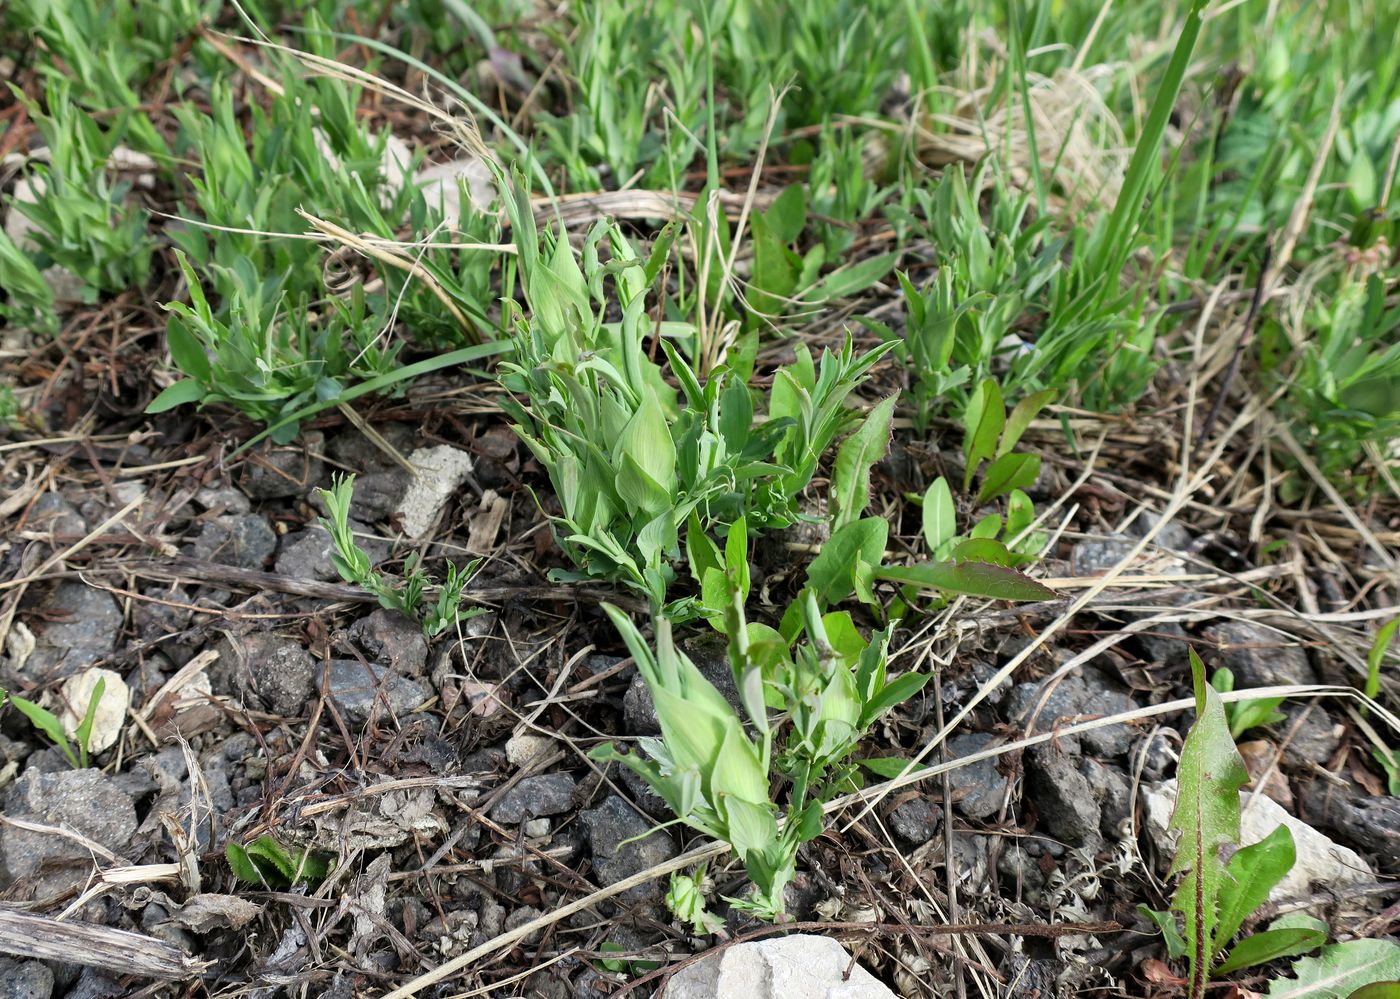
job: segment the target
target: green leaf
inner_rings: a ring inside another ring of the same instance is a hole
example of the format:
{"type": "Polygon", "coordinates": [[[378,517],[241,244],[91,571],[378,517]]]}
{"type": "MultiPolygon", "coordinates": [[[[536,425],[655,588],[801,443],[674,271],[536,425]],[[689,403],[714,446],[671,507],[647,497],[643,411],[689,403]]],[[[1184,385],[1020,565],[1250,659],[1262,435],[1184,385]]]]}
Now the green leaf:
{"type": "Polygon", "coordinates": [[[1008,493],[1014,489],[1023,489],[1034,484],[1039,476],[1041,460],[1038,455],[1016,453],[1004,455],[994,461],[985,474],[975,503],[981,505],[998,496],[1008,493]]]}
{"type": "Polygon", "coordinates": [[[1376,982],[1363,986],[1350,994],[1346,999],[1400,999],[1400,981],[1388,981],[1386,982],[1376,982]]]}
{"type": "Polygon", "coordinates": [[[956,535],[956,511],[950,487],[945,478],[940,476],[932,482],[924,496],[922,509],[923,531],[925,542],[931,554],[936,553],[941,546],[956,535]]]}
{"type": "Polygon", "coordinates": [[[1328,936],[1327,923],[1302,915],[1308,925],[1279,926],[1281,919],[1268,929],[1245,938],[1230,951],[1223,961],[1212,970],[1212,976],[1220,976],[1245,968],[1253,967],[1281,958],[1305,954],[1325,944],[1328,936]]]}
{"type": "Polygon", "coordinates": [[[986,379],[975,390],[964,414],[963,420],[965,432],[963,450],[966,461],[963,490],[968,490],[979,466],[995,455],[998,441],[1005,425],[1005,409],[999,387],[994,379],[986,379]]]}
{"type": "Polygon", "coordinates": [[[1169,825],[1182,835],[1169,874],[1183,874],[1171,906],[1184,917],[1192,996],[1202,996],[1213,956],[1222,942],[1217,937],[1218,909],[1226,883],[1226,868],[1220,857],[1221,848],[1238,842],[1240,834],[1239,788],[1248,781],[1248,773],[1231,737],[1222,700],[1206,680],[1204,664],[1192,648],[1189,652],[1195,690],[1197,717],[1184,742],[1178,770],[1178,797],[1169,825]]]}
{"type": "Polygon", "coordinates": [[[1013,569],[976,562],[925,562],[906,567],[881,567],[875,572],[878,578],[905,585],[1001,600],[1043,600],[1056,598],[1055,591],[1013,569]]]}
{"type": "Polygon", "coordinates": [[[819,603],[826,606],[839,602],[852,592],[855,586],[854,567],[858,561],[874,566],[880,564],[888,534],[888,521],[878,517],[869,517],[850,523],[835,531],[823,546],[821,552],[808,566],[807,579],[819,603]]]}
{"type": "Polygon", "coordinates": [[[1237,850],[1227,866],[1227,872],[1233,883],[1222,899],[1219,908],[1217,939],[1223,943],[1229,941],[1248,917],[1267,900],[1270,892],[1292,868],[1296,858],[1294,842],[1289,828],[1281,824],[1260,842],[1237,850]]]}
{"type": "Polygon", "coordinates": [[[1152,921],[1158,928],[1162,935],[1169,958],[1175,960],[1181,958],[1186,953],[1186,944],[1178,927],[1175,913],[1171,911],[1154,910],[1140,903],[1136,908],[1138,913],[1152,921]]]}
{"type": "Polygon", "coordinates": [[[105,693],[105,678],[99,678],[93,688],[89,700],[84,716],[74,732],[81,764],[86,768],[88,761],[88,749],[91,739],[91,734],[98,708],[105,693]]]}
{"type": "Polygon", "coordinates": [[[833,471],[830,500],[833,529],[837,529],[853,521],[865,511],[870,499],[870,472],[872,467],[887,454],[890,442],[890,424],[898,397],[896,393],[877,403],[866,416],[857,430],[844,440],[839,448],[833,471]]]}
{"type": "Polygon", "coordinates": [[[264,879],[260,870],[248,853],[242,846],[234,843],[228,843],[225,849],[225,855],[236,878],[241,881],[256,885],[264,884],[264,879]]]}
{"type": "Polygon", "coordinates": [[[1397,630],[1400,626],[1400,617],[1396,617],[1380,628],[1368,652],[1367,659],[1367,676],[1364,688],[1366,696],[1373,699],[1379,694],[1381,670],[1387,652],[1395,637],[1397,630]]]}
{"type": "Polygon", "coordinates": [[[31,700],[5,693],[6,697],[34,727],[54,743],[62,752],[71,765],[76,769],[81,769],[81,761],[75,752],[59,719],[51,712],[31,700]]]}
{"type": "Polygon", "coordinates": [[[870,701],[865,705],[860,717],[860,729],[866,729],[887,712],[920,692],[931,678],[931,674],[914,673],[910,672],[902,675],[889,683],[870,701]]]}
{"type": "Polygon", "coordinates": [[[886,253],[866,258],[854,264],[832,272],[811,287],[807,297],[817,301],[827,301],[851,297],[865,291],[882,279],[891,271],[899,257],[899,253],[886,253]]]}
{"type": "Polygon", "coordinates": [[[168,386],[150,402],[144,411],[148,414],[161,413],[185,404],[201,402],[206,396],[206,388],[194,379],[183,379],[168,386]]]}
{"type": "Polygon", "coordinates": [[[804,185],[796,182],[784,189],[773,201],[764,216],[773,233],[781,242],[789,244],[795,242],[806,226],[806,202],[804,185]]]}
{"type": "MultiPolygon", "coordinates": [[[[878,757],[860,759],[856,761],[859,765],[880,777],[892,779],[901,775],[909,765],[910,760],[899,757],[878,757]]],[[[911,773],[916,773],[928,768],[923,765],[912,767],[911,773]]]]}
{"type": "Polygon", "coordinates": [[[1020,400],[1012,410],[1007,420],[999,442],[996,454],[998,458],[1008,455],[1015,447],[1030,424],[1049,401],[1054,398],[1055,393],[1054,389],[1046,389],[1034,393],[1020,400]]]}
{"type": "Polygon", "coordinates": [[[1344,999],[1363,986],[1400,979],[1400,945],[1385,939],[1362,939],[1327,946],[1315,957],[1305,958],[1295,963],[1292,969],[1293,977],[1276,979],[1270,985],[1266,999],[1344,999]]]}

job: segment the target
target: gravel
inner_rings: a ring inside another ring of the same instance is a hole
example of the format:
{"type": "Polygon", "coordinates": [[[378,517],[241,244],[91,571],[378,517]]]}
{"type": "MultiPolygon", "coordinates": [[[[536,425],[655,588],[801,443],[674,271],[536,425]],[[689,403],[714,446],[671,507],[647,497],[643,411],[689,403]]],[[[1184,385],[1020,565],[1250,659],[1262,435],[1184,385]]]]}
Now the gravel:
{"type": "Polygon", "coordinates": [[[401,675],[416,677],[425,673],[428,654],[428,646],[419,625],[400,614],[380,607],[350,626],[347,633],[369,657],[401,675]]]}
{"type": "Polygon", "coordinates": [[[1215,624],[1203,630],[1203,639],[1215,645],[1215,651],[1204,655],[1209,669],[1228,668],[1233,672],[1236,689],[1264,686],[1317,683],[1317,677],[1304,651],[1290,643],[1287,637],[1273,630],[1251,622],[1232,621],[1215,624]]]}
{"type": "Polygon", "coordinates": [[[402,718],[430,697],[427,684],[394,673],[384,667],[351,659],[336,659],[323,666],[320,671],[335,706],[348,721],[364,723],[376,712],[402,718]]]}
{"type": "MultiPolygon", "coordinates": [[[[117,788],[113,781],[96,769],[70,770],[42,773],[32,767],[20,776],[8,796],[5,813],[9,818],[22,818],[42,825],[60,827],[75,832],[118,854],[125,850],[137,828],[137,815],[131,797],[117,788]]],[[[36,874],[50,865],[72,863],[90,866],[92,858],[90,851],[70,838],[25,830],[9,824],[0,827],[0,872],[7,881],[36,874]]]]}
{"type": "Polygon", "coordinates": [[[110,655],[115,648],[123,620],[121,608],[111,595],[76,581],[63,581],[38,605],[38,613],[29,622],[37,645],[19,672],[28,678],[37,681],[65,678],[110,655]]]}
{"type": "Polygon", "coordinates": [[[319,456],[324,444],[324,435],[317,431],[304,432],[294,443],[283,445],[264,445],[254,450],[243,463],[239,484],[245,494],[253,500],[265,500],[305,496],[322,478],[325,466],[319,456]]]}
{"type": "Polygon", "coordinates": [[[210,679],[217,691],[233,693],[247,700],[254,700],[273,713],[290,717],[297,717],[316,692],[316,665],[310,655],[297,641],[268,632],[256,632],[244,635],[225,634],[213,645],[220,657],[209,669],[210,679]]]}
{"type": "MultiPolygon", "coordinates": [[[[998,771],[995,758],[990,758],[950,770],[948,776],[954,807],[969,819],[978,820],[986,819],[997,813],[1006,797],[1008,780],[998,771]]],[[[995,736],[984,733],[971,733],[953,737],[948,743],[949,759],[954,760],[980,752],[1001,742],[995,736]]]]}
{"type": "Polygon", "coordinates": [[[0,957],[0,999],[50,999],[54,989],[54,976],[52,971],[40,961],[21,961],[0,957]]]}
{"type": "Polygon", "coordinates": [[[518,824],[531,819],[562,814],[570,809],[576,786],[574,778],[566,773],[554,773],[524,778],[502,796],[489,813],[492,819],[503,824],[518,824]]]}
{"type": "MultiPolygon", "coordinates": [[[[641,815],[619,796],[612,794],[597,807],[579,814],[585,837],[592,853],[594,874],[599,886],[609,886],[675,857],[678,853],[677,846],[669,833],[663,830],[652,831],[652,822],[641,815]]],[[[655,880],[628,890],[623,896],[636,901],[659,901],[663,891],[662,881],[655,880]]]]}
{"type": "Polygon", "coordinates": [[[249,513],[235,516],[218,517],[204,524],[187,550],[195,558],[239,568],[261,571],[277,549],[277,537],[266,517],[260,514],[249,513]]]}
{"type": "Polygon", "coordinates": [[[1029,750],[1026,757],[1027,793],[1035,807],[1041,823],[1049,832],[1071,846],[1085,846],[1098,840],[1101,821],[1101,809],[1093,789],[1086,778],[1075,766],[1071,758],[1051,745],[1038,745],[1029,750]]]}

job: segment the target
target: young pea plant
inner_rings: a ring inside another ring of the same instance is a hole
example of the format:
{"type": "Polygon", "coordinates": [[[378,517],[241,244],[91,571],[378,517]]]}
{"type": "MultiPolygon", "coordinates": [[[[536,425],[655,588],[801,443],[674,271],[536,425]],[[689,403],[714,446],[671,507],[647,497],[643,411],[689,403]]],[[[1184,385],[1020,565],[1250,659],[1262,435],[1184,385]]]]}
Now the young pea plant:
{"type": "Polygon", "coordinates": [[[450,562],[446,563],[447,578],[438,586],[436,601],[427,602],[427,590],[434,582],[421,565],[421,557],[417,552],[406,558],[403,579],[395,583],[374,569],[369,556],[356,542],[348,520],[353,497],[353,476],[340,475],[333,478],[332,489],[317,489],[330,515],[319,522],[331,535],[335,548],[332,560],[341,578],[374,594],[384,608],[395,611],[421,624],[425,637],[433,638],[460,620],[484,613],[479,609],[463,611],[461,607],[465,589],[480,563],[479,559],[460,567],[450,562]]]}
{"type": "Polygon", "coordinates": [[[787,527],[799,518],[797,499],[814,477],[824,452],[861,417],[845,401],[889,347],[856,356],[849,336],[839,350],[824,350],[818,361],[805,349],[775,373],[765,419],[758,418],[746,378],[753,360],[739,352],[702,382],[682,349],[694,339],[694,327],[685,323],[654,324],[647,297],[667,254],[662,245],[643,261],[616,225],[600,222],[588,232],[578,254],[563,237],[537,231],[528,197],[517,182],[506,202],[518,250],[517,263],[531,314],[515,313],[510,324],[514,356],[500,367],[499,379],[513,397],[503,404],[517,432],[548,473],[563,512],[552,519],[559,545],[579,570],[563,578],[601,577],[645,593],[654,611],[681,620],[690,614],[686,600],[667,608],[666,595],[680,554],[680,530],[694,514],[700,534],[712,534],[742,515],[754,530],[787,527]],[[651,359],[646,341],[657,331],[665,367],[651,359]],[[681,386],[679,394],[668,382],[668,374],[681,386]]]}
{"type": "MultiPolygon", "coordinates": [[[[655,648],[649,647],[632,621],[615,607],[604,605],[652,692],[662,732],[661,739],[642,739],[643,755],[621,754],[610,744],[593,751],[594,759],[624,763],[647,781],[686,825],[729,844],[747,869],[754,890],[744,899],[727,899],[735,907],[772,921],[784,913],[784,889],[795,874],[798,847],[821,834],[824,804],[841,789],[854,786],[853,749],[881,716],[922,689],[928,675],[910,673],[891,679],[886,672],[888,630],[863,638],[846,612],[821,614],[815,594],[805,590],[797,600],[805,640],[791,644],[770,626],[746,622],[743,607],[744,582],[737,565],[739,545],[732,543],[723,576],[728,599],[723,613],[730,658],[744,715],[738,713],[673,642],[670,620],[654,618],[655,648]],[[769,790],[775,776],[785,793],[775,798],[769,790]]],[[[680,909],[698,930],[708,925],[692,886],[678,889],[680,909]]]]}

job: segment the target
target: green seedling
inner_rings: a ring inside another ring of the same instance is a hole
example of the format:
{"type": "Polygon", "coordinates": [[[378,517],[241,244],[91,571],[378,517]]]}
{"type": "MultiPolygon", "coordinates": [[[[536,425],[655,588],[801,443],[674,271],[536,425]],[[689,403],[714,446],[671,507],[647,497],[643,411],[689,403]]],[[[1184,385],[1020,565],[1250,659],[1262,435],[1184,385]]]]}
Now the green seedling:
{"type": "Polygon", "coordinates": [[[322,881],[330,871],[333,859],[332,855],[306,850],[289,850],[270,835],[265,834],[246,845],[227,843],[225,854],[231,869],[238,880],[270,890],[281,890],[300,884],[315,885],[322,881]]]}
{"type": "MultiPolygon", "coordinates": [[[[528,199],[517,183],[508,204],[529,316],[512,309],[513,359],[501,365],[500,381],[513,397],[503,404],[517,432],[548,473],[563,512],[553,518],[556,539],[579,571],[563,578],[605,578],[639,590],[660,611],[680,556],[680,530],[695,516],[698,525],[686,537],[715,534],[742,516],[753,531],[785,527],[798,520],[798,498],[814,477],[826,450],[861,418],[845,402],[889,347],[857,356],[848,337],[839,351],[823,350],[819,360],[800,347],[793,362],[775,372],[765,418],[760,417],[742,371],[752,371],[752,355],[739,350],[702,381],[683,350],[693,342],[694,326],[682,323],[653,323],[649,296],[665,254],[642,259],[616,225],[601,222],[590,229],[579,252],[564,238],[536,229],[528,199]],[[659,331],[659,352],[647,343],[659,331]],[[616,308],[620,321],[607,318],[616,308]]],[[[857,499],[864,461],[857,454],[845,460],[846,512],[857,499]]],[[[685,617],[687,603],[668,608],[668,617],[685,617]]]]}
{"type": "Polygon", "coordinates": [[[375,570],[368,555],[356,542],[348,520],[353,499],[353,476],[339,475],[333,479],[331,490],[317,489],[318,494],[326,504],[330,516],[319,521],[330,534],[335,546],[332,560],[341,578],[372,593],[383,607],[397,612],[421,625],[425,637],[432,639],[461,620],[484,613],[480,608],[463,611],[461,607],[466,587],[480,564],[479,558],[462,567],[450,562],[446,563],[447,577],[438,587],[435,601],[428,603],[427,590],[435,584],[421,565],[421,555],[415,553],[406,558],[403,577],[395,582],[375,570]]]}
{"type": "MultiPolygon", "coordinates": [[[[603,957],[596,960],[597,967],[607,972],[635,977],[645,974],[661,966],[659,961],[630,959],[618,957],[603,957]]],[[[629,948],[612,941],[604,941],[600,946],[600,951],[604,954],[624,954],[629,952],[629,948]]]]}
{"type": "Polygon", "coordinates": [[[1270,891],[1291,869],[1296,858],[1291,833],[1282,824],[1258,844],[1237,849],[1226,862],[1222,851],[1237,845],[1240,837],[1240,789],[1249,779],[1231,733],[1223,701],[1206,679],[1205,667],[1193,649],[1189,651],[1198,714],[1184,743],[1179,767],[1177,802],[1169,825],[1181,836],[1169,873],[1182,875],[1168,913],[1143,910],[1162,930],[1170,956],[1188,958],[1188,999],[1202,999],[1211,978],[1285,957],[1306,953],[1327,942],[1326,924],[1297,914],[1274,921],[1268,929],[1247,936],[1230,945],[1244,923],[1267,899],[1270,891]]]}
{"type": "MultiPolygon", "coordinates": [[[[729,604],[724,616],[731,662],[744,711],[743,719],[672,641],[670,620],[655,618],[655,649],[648,646],[631,620],[613,606],[604,605],[652,692],[663,737],[641,741],[645,755],[621,754],[610,744],[593,751],[594,759],[624,763],[645,779],[684,823],[731,846],[745,866],[753,886],[751,894],[730,904],[770,920],[783,914],[783,890],[795,874],[797,847],[821,834],[824,803],[856,779],[856,766],[848,758],[877,719],[921,690],[929,676],[910,672],[891,680],[886,671],[888,631],[863,638],[846,612],[821,615],[815,594],[805,590],[798,602],[805,640],[791,645],[770,627],[745,622],[740,580],[726,571],[729,604]],[[786,793],[778,800],[769,794],[775,776],[786,793]]],[[[696,913],[697,899],[683,891],[686,913],[696,913]]]]}
{"type": "Polygon", "coordinates": [[[34,223],[33,239],[39,249],[37,264],[41,269],[55,264],[82,279],[86,301],[95,300],[97,293],[115,293],[144,286],[150,275],[154,243],[148,233],[146,212],[127,201],[132,186],[126,181],[112,181],[107,162],[122,135],[118,129],[104,132],[95,119],[76,106],[69,81],[53,75],[46,80],[45,109],[14,90],[46,139],[49,155],[46,162],[33,164],[34,181],[43,191],[33,202],[16,201],[14,206],[34,223]]]}
{"type": "Polygon", "coordinates": [[[7,700],[15,706],[34,728],[49,739],[61,751],[73,769],[86,769],[89,765],[88,748],[97,711],[105,691],[105,679],[98,679],[93,688],[91,697],[83,717],[76,729],[71,742],[60,719],[50,711],[30,700],[0,690],[0,704],[7,700]]]}
{"type": "MultiPolygon", "coordinates": [[[[1237,701],[1225,704],[1224,708],[1231,737],[1237,742],[1243,734],[1253,728],[1271,725],[1286,720],[1286,716],[1276,709],[1287,699],[1283,697],[1271,697],[1237,701]]],[[[1235,689],[1233,672],[1226,667],[1215,670],[1211,678],[1211,685],[1217,692],[1228,693],[1235,689]]]]}
{"type": "Polygon", "coordinates": [[[693,932],[700,936],[717,932],[723,925],[723,920],[708,911],[704,889],[706,874],[706,865],[700,864],[690,876],[677,871],[672,874],[669,889],[664,901],[672,915],[682,922],[689,924],[693,932]]]}

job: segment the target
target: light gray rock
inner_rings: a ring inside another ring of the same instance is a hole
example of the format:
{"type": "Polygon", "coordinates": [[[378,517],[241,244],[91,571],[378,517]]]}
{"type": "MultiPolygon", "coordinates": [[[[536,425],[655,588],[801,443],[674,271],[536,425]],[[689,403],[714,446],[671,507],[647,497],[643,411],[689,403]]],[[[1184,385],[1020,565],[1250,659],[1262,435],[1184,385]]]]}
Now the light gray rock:
{"type": "MultiPolygon", "coordinates": [[[[997,769],[996,759],[986,759],[950,770],[948,776],[954,807],[970,819],[985,819],[997,813],[1006,797],[1008,781],[997,769]]],[[[1000,740],[987,733],[970,733],[952,738],[948,744],[949,759],[954,760],[977,753],[997,744],[1000,740]]]]}
{"type": "MultiPolygon", "coordinates": [[[[678,850],[670,834],[660,828],[653,831],[653,825],[616,794],[607,798],[596,808],[579,813],[584,833],[592,852],[595,878],[600,886],[611,885],[677,856],[678,850]]],[[[659,901],[662,891],[661,882],[654,881],[629,890],[623,896],[635,901],[648,900],[659,901]]]]}
{"type": "Polygon", "coordinates": [[[322,668],[330,695],[337,708],[347,720],[357,723],[364,723],[377,711],[383,717],[403,717],[429,698],[429,694],[426,684],[396,674],[384,667],[355,660],[340,659],[331,661],[322,668]]]}
{"type": "MultiPolygon", "coordinates": [[[[124,851],[137,827],[136,811],[130,796],[118,789],[111,779],[95,769],[40,773],[28,770],[18,778],[7,799],[6,814],[42,825],[66,828],[119,854],[124,851]]],[[[92,864],[92,855],[86,848],[69,838],[6,825],[0,828],[0,862],[8,879],[36,874],[49,865],[69,863],[92,864]]]]}
{"type": "Polygon", "coordinates": [[[22,669],[25,675],[40,680],[68,677],[113,652],[123,619],[120,607],[111,595],[76,581],[62,581],[40,605],[41,615],[30,622],[37,645],[22,669]]]}
{"type": "Polygon", "coordinates": [[[896,994],[857,963],[837,940],[810,934],[795,934],[783,937],[747,942],[719,951],[683,969],[669,981],[666,991],[668,999],[894,999],[896,994]]]}
{"type": "Polygon", "coordinates": [[[574,778],[565,773],[555,773],[524,778],[502,796],[491,810],[491,819],[504,824],[518,824],[530,819],[561,814],[570,808],[576,785],[574,778]]]}
{"type": "Polygon", "coordinates": [[[0,999],[50,999],[54,989],[54,975],[48,967],[39,961],[19,961],[8,958],[0,958],[0,999]]]}
{"type": "Polygon", "coordinates": [[[472,471],[473,459],[469,453],[446,444],[415,450],[407,460],[419,473],[409,483],[396,509],[405,534],[411,538],[421,538],[430,531],[449,499],[472,471]]]}
{"type": "Polygon", "coordinates": [[[1213,652],[1200,649],[1208,669],[1227,668],[1233,672],[1236,689],[1277,685],[1317,683],[1317,678],[1305,652],[1286,635],[1258,624],[1244,621],[1226,621],[1211,626],[1203,630],[1203,637],[1215,646],[1213,652]]]}
{"type": "Polygon", "coordinates": [[[1034,804],[1042,825],[1069,846],[1081,846],[1098,841],[1102,810],[1086,777],[1076,768],[1073,760],[1052,745],[1033,746],[1027,753],[1027,793],[1034,804]]]}

